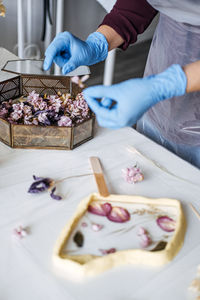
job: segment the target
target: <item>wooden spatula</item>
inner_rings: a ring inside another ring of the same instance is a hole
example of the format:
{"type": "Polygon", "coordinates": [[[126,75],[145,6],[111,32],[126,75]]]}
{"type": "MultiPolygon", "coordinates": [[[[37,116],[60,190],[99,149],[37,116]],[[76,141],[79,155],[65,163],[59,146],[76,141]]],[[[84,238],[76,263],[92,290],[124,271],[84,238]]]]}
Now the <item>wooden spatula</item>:
{"type": "Polygon", "coordinates": [[[95,178],[99,193],[101,196],[105,197],[109,196],[108,188],[107,188],[104,177],[102,169],[99,158],[97,157],[90,157],[90,161],[91,165],[95,178]]]}

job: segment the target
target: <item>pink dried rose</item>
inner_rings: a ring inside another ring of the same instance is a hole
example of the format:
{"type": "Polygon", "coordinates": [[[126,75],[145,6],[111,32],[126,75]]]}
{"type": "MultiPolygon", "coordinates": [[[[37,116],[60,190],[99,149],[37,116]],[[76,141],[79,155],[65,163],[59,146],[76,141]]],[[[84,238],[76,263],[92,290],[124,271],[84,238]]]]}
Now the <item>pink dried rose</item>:
{"type": "Polygon", "coordinates": [[[27,236],[27,231],[25,227],[24,229],[24,227],[20,225],[21,226],[16,226],[18,227],[14,228],[13,232],[14,236],[20,239],[25,238],[23,237],[27,236]]]}
{"type": "Polygon", "coordinates": [[[65,116],[62,116],[58,122],[58,126],[66,126],[71,127],[72,125],[72,121],[69,117],[65,116]]]}
{"type": "Polygon", "coordinates": [[[112,207],[110,203],[104,203],[104,204],[96,202],[91,203],[88,207],[88,211],[91,213],[101,216],[107,216],[110,212],[112,209],[112,207]]]}
{"type": "Polygon", "coordinates": [[[104,255],[111,254],[116,252],[116,248],[112,248],[108,249],[99,249],[99,250],[103,256],[104,255]]]}
{"type": "Polygon", "coordinates": [[[10,118],[8,118],[12,121],[17,121],[22,118],[23,114],[22,111],[15,111],[10,114],[10,118]]]}
{"type": "Polygon", "coordinates": [[[171,218],[167,216],[160,216],[162,217],[158,217],[156,221],[158,226],[163,230],[167,232],[173,232],[175,230],[176,226],[176,222],[171,218]]]}
{"type": "Polygon", "coordinates": [[[126,222],[130,220],[130,214],[127,209],[126,209],[122,207],[112,207],[112,209],[108,215],[107,216],[108,219],[113,222],[122,223],[126,222]]]}
{"type": "Polygon", "coordinates": [[[138,166],[134,165],[136,166],[125,168],[127,169],[122,169],[124,180],[125,178],[125,181],[132,184],[138,182],[142,181],[144,178],[143,174],[142,174],[141,170],[138,166]]]}
{"type": "Polygon", "coordinates": [[[143,227],[140,227],[138,230],[137,234],[140,238],[140,244],[142,248],[146,248],[151,245],[152,241],[148,231],[143,227]]]}
{"type": "Polygon", "coordinates": [[[41,96],[34,91],[32,91],[32,93],[31,91],[27,97],[27,101],[31,103],[32,104],[36,102],[37,102],[37,101],[39,98],[41,96]]]}

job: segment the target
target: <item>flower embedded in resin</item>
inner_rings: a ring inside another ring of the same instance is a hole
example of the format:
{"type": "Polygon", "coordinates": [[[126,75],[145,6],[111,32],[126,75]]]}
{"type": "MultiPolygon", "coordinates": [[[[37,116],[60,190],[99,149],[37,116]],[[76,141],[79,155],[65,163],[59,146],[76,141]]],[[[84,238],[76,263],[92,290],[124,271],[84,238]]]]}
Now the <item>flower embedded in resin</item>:
{"type": "Polygon", "coordinates": [[[109,221],[120,223],[126,222],[130,220],[130,214],[126,208],[115,206],[114,207],[109,203],[104,203],[92,202],[88,207],[88,212],[101,216],[103,216],[107,217],[109,221]]]}
{"type": "Polygon", "coordinates": [[[173,232],[175,230],[176,226],[176,222],[171,218],[167,216],[160,216],[162,217],[158,217],[156,221],[158,226],[163,230],[167,232],[173,232]]]}
{"type": "Polygon", "coordinates": [[[59,93],[56,95],[47,95],[41,96],[34,91],[32,91],[26,98],[22,98],[12,103],[12,100],[8,101],[9,102],[3,101],[0,105],[0,117],[8,121],[12,124],[36,125],[47,126],[53,125],[56,126],[71,127],[84,121],[90,118],[92,113],[83,97],[83,93],[78,93],[75,98],[70,94],[63,94],[59,93]]]}
{"type": "Polygon", "coordinates": [[[139,236],[140,240],[140,244],[142,248],[147,248],[150,244],[151,246],[152,241],[149,233],[144,227],[140,227],[138,230],[137,235],[139,236]]]}

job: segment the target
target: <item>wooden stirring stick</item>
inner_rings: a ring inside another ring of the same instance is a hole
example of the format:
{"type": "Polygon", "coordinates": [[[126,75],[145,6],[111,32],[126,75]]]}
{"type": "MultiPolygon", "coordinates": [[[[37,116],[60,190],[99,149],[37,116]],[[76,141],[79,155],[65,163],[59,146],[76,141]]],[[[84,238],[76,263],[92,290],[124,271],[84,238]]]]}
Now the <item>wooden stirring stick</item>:
{"type": "Polygon", "coordinates": [[[97,157],[90,157],[90,161],[91,165],[95,178],[99,193],[101,196],[105,197],[109,196],[109,194],[105,181],[102,169],[99,158],[97,157]]]}

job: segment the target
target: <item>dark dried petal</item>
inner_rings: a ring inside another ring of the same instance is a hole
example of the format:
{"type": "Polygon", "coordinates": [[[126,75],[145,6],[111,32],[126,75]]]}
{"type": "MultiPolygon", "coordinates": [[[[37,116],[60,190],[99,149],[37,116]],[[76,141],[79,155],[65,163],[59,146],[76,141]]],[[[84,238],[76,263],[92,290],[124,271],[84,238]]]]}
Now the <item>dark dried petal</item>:
{"type": "Polygon", "coordinates": [[[43,179],[42,177],[38,177],[34,175],[33,174],[33,179],[36,181],[43,179]]]}
{"type": "Polygon", "coordinates": [[[83,234],[79,231],[77,231],[73,238],[74,241],[78,247],[82,247],[84,242],[84,238],[83,234]]]}
{"type": "Polygon", "coordinates": [[[45,113],[49,111],[47,110],[39,110],[35,112],[33,117],[37,117],[40,113],[45,113]]]}
{"type": "Polygon", "coordinates": [[[167,242],[165,241],[160,241],[151,251],[151,252],[160,251],[165,249],[167,245],[167,242]]]}
{"type": "Polygon", "coordinates": [[[57,195],[54,194],[54,193],[56,189],[56,187],[54,187],[51,191],[50,196],[55,200],[60,200],[63,198],[61,196],[57,195]]]}
{"type": "Polygon", "coordinates": [[[39,193],[44,191],[48,189],[51,185],[53,181],[52,179],[48,178],[42,178],[41,180],[37,180],[34,182],[33,182],[28,191],[28,193],[39,193]]]}

